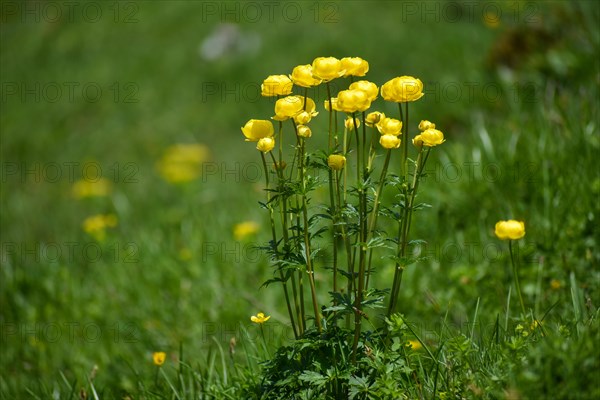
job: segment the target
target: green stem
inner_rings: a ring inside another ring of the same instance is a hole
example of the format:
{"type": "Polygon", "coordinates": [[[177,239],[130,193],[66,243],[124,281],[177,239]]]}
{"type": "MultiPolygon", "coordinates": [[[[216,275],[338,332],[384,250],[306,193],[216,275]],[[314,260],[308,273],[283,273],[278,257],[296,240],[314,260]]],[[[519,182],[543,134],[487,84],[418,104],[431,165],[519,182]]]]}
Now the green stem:
{"type": "Polygon", "coordinates": [[[514,258],[512,247],[512,240],[509,240],[509,249],[511,260],[513,273],[513,277],[515,282],[515,285],[519,300],[523,317],[525,318],[526,314],[524,303],[522,296],[520,285],[518,274],[518,269],[516,264],[514,258]]]}
{"type": "Polygon", "coordinates": [[[355,323],[352,360],[355,364],[357,358],[358,344],[360,338],[362,319],[362,307],[363,293],[365,285],[366,237],[367,230],[366,211],[367,211],[365,186],[365,172],[362,170],[364,158],[365,139],[363,134],[362,150],[361,148],[360,137],[355,117],[355,113],[352,113],[352,118],[356,135],[357,145],[357,174],[359,205],[359,233],[358,237],[359,255],[358,287],[356,289],[354,306],[355,318],[355,323]]]}
{"type": "MultiPolygon", "coordinates": [[[[265,170],[267,197],[267,207],[269,211],[274,254],[276,259],[280,259],[277,243],[277,238],[275,226],[274,215],[273,217],[274,212],[270,203],[271,197],[269,188],[270,184],[269,179],[269,172],[264,153],[260,152],[263,165],[265,170]]],[[[287,285],[287,281],[282,270],[278,267],[284,292],[284,295],[293,331],[296,339],[298,338],[298,333],[289,297],[289,293],[287,285]]]]}
{"type": "MultiPolygon", "coordinates": [[[[388,149],[382,170],[379,182],[379,185],[375,195],[373,207],[371,214],[371,218],[368,229],[367,243],[370,241],[374,233],[376,227],[378,216],[379,203],[379,199],[383,190],[384,185],[391,156],[391,149],[388,149]]],[[[368,288],[369,284],[372,256],[373,251],[369,248],[369,254],[367,264],[366,274],[367,274],[365,286],[366,290],[368,288]]]]}
{"type": "MultiPolygon", "coordinates": [[[[288,223],[287,225],[288,217],[287,204],[288,200],[287,196],[282,196],[280,200],[280,212],[282,227],[283,247],[284,253],[288,251],[289,246],[288,223]]],[[[294,303],[294,307],[296,311],[298,328],[297,326],[298,337],[302,335],[304,331],[304,319],[302,318],[304,314],[300,312],[297,287],[294,271],[291,274],[292,291],[294,303]]],[[[278,185],[280,193],[283,191],[284,179],[283,170],[280,168],[276,168],[279,183],[278,185]]],[[[271,151],[270,154],[275,164],[276,163],[275,159],[271,151]]],[[[301,281],[299,287],[301,290],[301,281]]],[[[302,303],[302,297],[299,302],[302,303]]]]}
{"type": "Polygon", "coordinates": [[[312,263],[311,246],[309,234],[309,229],[307,203],[305,171],[305,143],[304,139],[300,139],[300,179],[302,187],[302,194],[301,198],[302,202],[303,232],[304,236],[305,258],[310,287],[316,326],[319,332],[322,332],[321,322],[314,278],[314,272],[312,263]]]}

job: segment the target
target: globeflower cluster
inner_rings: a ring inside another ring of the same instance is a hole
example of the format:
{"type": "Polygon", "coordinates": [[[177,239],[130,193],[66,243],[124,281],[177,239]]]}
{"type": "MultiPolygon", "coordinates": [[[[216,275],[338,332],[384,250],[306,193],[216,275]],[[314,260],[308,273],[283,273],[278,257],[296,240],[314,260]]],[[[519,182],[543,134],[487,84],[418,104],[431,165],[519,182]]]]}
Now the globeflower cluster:
{"type": "MultiPolygon", "coordinates": [[[[396,312],[403,270],[412,263],[408,254],[408,246],[415,202],[424,167],[433,148],[445,142],[444,133],[432,122],[423,119],[417,124],[408,119],[409,104],[424,97],[421,79],[405,75],[395,77],[380,85],[365,78],[369,70],[369,62],[359,57],[316,57],[312,62],[298,65],[289,73],[276,73],[264,79],[260,90],[264,97],[275,98],[272,115],[249,119],[241,129],[246,141],[256,142],[265,172],[266,200],[263,204],[269,214],[272,239],[267,247],[275,270],[274,282],[281,283],[291,327],[296,337],[300,339],[309,328],[320,331],[344,318],[348,327],[353,326],[353,356],[357,355],[362,322],[371,304],[387,303],[387,317],[396,312]],[[395,260],[394,279],[388,292],[370,290],[370,276],[382,267],[375,262],[386,257],[395,260]],[[327,239],[333,252],[333,261],[325,263],[316,256],[327,239]],[[385,190],[395,190],[393,204],[380,205],[385,190]],[[324,170],[328,178],[323,180],[315,177],[314,168],[324,170]],[[333,80],[340,80],[342,89],[332,94],[333,80]],[[373,109],[379,97],[387,111],[373,109]],[[397,244],[388,255],[389,247],[380,245],[386,241],[397,244]],[[388,236],[385,229],[390,225],[398,224],[392,230],[396,234],[388,236]],[[329,292],[331,307],[322,306],[329,292]],[[317,199],[329,199],[328,204],[314,204],[317,199]],[[321,285],[332,285],[325,290],[318,290],[321,285]],[[316,98],[321,93],[326,93],[325,98],[316,98]],[[409,143],[414,154],[409,156],[409,143]],[[320,86],[326,90],[316,90],[320,86]]],[[[260,324],[266,321],[259,313],[252,321],[260,324]]]]}

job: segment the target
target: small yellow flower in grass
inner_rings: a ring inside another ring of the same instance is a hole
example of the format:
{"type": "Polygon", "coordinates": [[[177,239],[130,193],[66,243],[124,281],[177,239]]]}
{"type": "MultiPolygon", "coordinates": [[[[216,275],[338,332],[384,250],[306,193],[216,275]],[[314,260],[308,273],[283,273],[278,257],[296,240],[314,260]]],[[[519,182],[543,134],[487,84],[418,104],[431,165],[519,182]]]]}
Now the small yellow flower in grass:
{"type": "Polygon", "coordinates": [[[422,348],[422,347],[421,343],[417,340],[408,340],[408,347],[409,345],[412,350],[418,350],[422,348]]]}
{"type": "Polygon", "coordinates": [[[297,133],[299,137],[305,138],[309,138],[312,136],[312,132],[310,128],[307,126],[303,125],[299,125],[298,127],[297,125],[297,133]]]}
{"type": "Polygon", "coordinates": [[[294,84],[303,87],[311,87],[319,85],[321,83],[321,79],[315,78],[313,75],[312,67],[309,63],[305,65],[299,65],[294,68],[290,77],[294,84]]]}
{"type": "Polygon", "coordinates": [[[344,77],[353,76],[365,76],[369,69],[369,65],[367,61],[359,57],[345,57],[340,60],[341,61],[342,69],[345,70],[344,77]]]}
{"type": "Polygon", "coordinates": [[[233,234],[236,241],[240,241],[247,237],[255,234],[259,229],[259,224],[253,221],[245,221],[235,225],[233,229],[233,234]]]}
{"type": "Polygon", "coordinates": [[[117,217],[113,214],[98,214],[89,217],[84,220],[82,226],[85,232],[92,236],[99,241],[103,241],[106,236],[106,228],[112,228],[117,226],[117,217]]]}
{"type": "Polygon", "coordinates": [[[263,138],[268,137],[272,137],[274,134],[274,128],[272,122],[268,120],[264,120],[250,119],[241,129],[247,141],[257,141],[263,138]]]}
{"type": "Polygon", "coordinates": [[[342,64],[340,60],[334,57],[319,57],[313,60],[312,66],[312,70],[313,76],[317,78],[322,80],[323,82],[327,82],[339,77],[343,76],[345,72],[342,68],[342,64]]]}
{"type": "Polygon", "coordinates": [[[164,352],[154,352],[153,355],[153,361],[154,365],[158,366],[162,366],[164,363],[166,359],[166,353],[164,352]]]}
{"type": "Polygon", "coordinates": [[[401,140],[397,137],[399,136],[389,134],[385,134],[380,137],[380,143],[384,148],[388,149],[392,149],[399,148],[401,143],[401,140]]]}
{"type": "Polygon", "coordinates": [[[350,90],[361,90],[365,92],[371,102],[377,98],[379,91],[379,89],[375,83],[366,80],[362,80],[352,83],[349,87],[350,90]]]}
{"type": "Polygon", "coordinates": [[[268,153],[269,152],[273,149],[275,145],[275,140],[270,137],[266,137],[259,140],[256,147],[258,150],[264,153],[268,153]]]}
{"type": "Polygon", "coordinates": [[[262,324],[269,320],[270,318],[270,316],[265,316],[264,313],[260,312],[255,316],[251,316],[251,321],[258,324],[262,324]]]}
{"type": "Polygon", "coordinates": [[[209,157],[209,149],[204,145],[195,143],[189,144],[176,144],[168,147],[165,151],[162,157],[157,163],[156,167],[161,176],[168,182],[173,183],[182,183],[192,181],[200,176],[202,163],[206,161],[209,157]]]}
{"type": "Polygon", "coordinates": [[[556,279],[552,279],[550,282],[550,285],[551,289],[556,290],[560,289],[562,286],[561,282],[560,281],[556,279]]]}
{"type": "Polygon", "coordinates": [[[328,166],[333,170],[334,170],[338,171],[343,169],[346,163],[346,159],[345,156],[338,154],[333,154],[328,157],[328,166]]]}
{"type": "Polygon", "coordinates": [[[261,95],[266,97],[270,97],[280,95],[287,95],[292,92],[293,84],[292,80],[286,75],[269,75],[263,82],[261,86],[261,95]]]}
{"type": "Polygon", "coordinates": [[[353,119],[351,116],[347,117],[344,123],[345,124],[345,128],[349,131],[353,131],[355,127],[354,123],[356,122],[356,127],[360,127],[360,120],[357,118],[356,117],[353,122],[353,119]]]}
{"type": "Polygon", "coordinates": [[[392,118],[385,117],[379,121],[376,126],[379,132],[383,135],[392,135],[397,136],[401,134],[402,127],[402,123],[400,120],[392,118]]]}
{"type": "Polygon", "coordinates": [[[420,131],[424,131],[428,129],[435,129],[435,124],[431,122],[426,120],[423,120],[419,123],[418,128],[420,131]]]}
{"type": "Polygon", "coordinates": [[[337,98],[337,106],[339,110],[347,113],[351,113],[359,111],[365,111],[370,107],[371,103],[367,94],[363,91],[354,89],[355,90],[344,90],[339,92],[337,98]]]}
{"type": "Polygon", "coordinates": [[[381,86],[381,94],[385,101],[400,102],[407,102],[419,100],[423,95],[423,85],[420,80],[411,76],[400,76],[392,79],[381,86]]]}
{"type": "Polygon", "coordinates": [[[381,119],[385,118],[385,114],[381,112],[375,111],[366,115],[365,122],[367,126],[371,126],[371,127],[380,122],[381,119]]]}
{"type": "Polygon", "coordinates": [[[513,240],[519,239],[525,236],[525,227],[524,222],[520,221],[512,220],[506,221],[500,221],[496,223],[495,228],[495,234],[499,239],[504,240],[510,239],[513,240]]]}
{"type": "Polygon", "coordinates": [[[77,198],[98,197],[104,197],[108,195],[111,191],[112,187],[111,183],[108,179],[104,178],[100,178],[96,180],[89,180],[85,179],[76,181],[73,185],[72,191],[74,196],[77,198]]]}

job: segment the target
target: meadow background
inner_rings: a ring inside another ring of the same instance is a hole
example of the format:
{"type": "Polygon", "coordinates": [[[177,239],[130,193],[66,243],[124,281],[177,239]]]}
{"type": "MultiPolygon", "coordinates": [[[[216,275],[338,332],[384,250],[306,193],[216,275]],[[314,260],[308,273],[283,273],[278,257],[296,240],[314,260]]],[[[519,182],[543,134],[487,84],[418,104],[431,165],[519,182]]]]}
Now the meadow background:
{"type": "MultiPolygon", "coordinates": [[[[244,337],[258,337],[248,317],[261,310],[272,316],[267,335],[273,347],[290,339],[280,288],[259,286],[272,275],[267,258],[254,247],[269,241],[266,213],[257,206],[264,198],[260,158],[252,143],[244,142],[240,127],[250,118],[265,119],[273,115],[273,101],[260,97],[260,84],[267,75],[290,73],[294,65],[310,63],[317,56],[359,56],[371,63],[367,78],[379,85],[396,76],[413,75],[423,80],[425,96],[411,108],[411,120],[430,119],[444,132],[447,142],[430,157],[421,199],[433,207],[417,217],[413,236],[426,240],[426,259],[407,271],[401,299],[402,312],[432,342],[444,322],[453,333],[474,325],[471,318],[478,305],[477,335],[485,336],[506,312],[507,293],[512,281],[507,246],[492,235],[495,221],[512,218],[525,221],[527,232],[519,247],[525,300],[552,331],[560,332],[524,350],[514,368],[498,378],[503,389],[497,396],[547,397],[584,398],[598,392],[598,308],[600,304],[599,198],[600,194],[599,156],[600,8],[596,2],[399,2],[393,1],[295,2],[233,2],[169,1],[70,2],[2,1],[0,18],[1,142],[0,392],[3,398],[43,398],[93,383],[108,397],[133,393],[154,380],[153,351],[167,352],[166,370],[175,365],[182,348],[188,363],[206,372],[220,346],[227,353],[232,336],[239,342],[233,360],[245,364],[244,337]],[[98,214],[115,216],[117,223],[90,234],[82,225],[87,218],[98,214]],[[98,181],[104,186],[92,197],[82,181],[98,181]],[[242,222],[254,222],[245,229],[235,228],[242,222]]],[[[383,259],[379,264],[378,285],[384,287],[393,274],[383,259]]],[[[379,100],[379,110],[393,114],[396,107],[379,100]]],[[[315,94],[321,113],[324,93],[315,94]]],[[[313,127],[313,139],[318,142],[320,133],[313,127]]]]}

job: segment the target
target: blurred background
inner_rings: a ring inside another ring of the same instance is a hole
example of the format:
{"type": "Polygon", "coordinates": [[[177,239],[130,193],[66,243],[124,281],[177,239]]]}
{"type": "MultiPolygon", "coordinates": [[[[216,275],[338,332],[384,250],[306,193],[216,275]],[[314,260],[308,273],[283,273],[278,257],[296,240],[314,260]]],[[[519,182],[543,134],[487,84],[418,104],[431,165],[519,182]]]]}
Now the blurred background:
{"type": "MultiPolygon", "coordinates": [[[[64,379],[84,379],[96,365],[97,383],[130,390],[135,386],[136,374],[150,374],[152,351],[165,351],[172,360],[183,346],[189,358],[200,360],[216,340],[224,347],[245,328],[252,332],[249,316],[261,310],[273,316],[269,340],[275,345],[290,338],[279,287],[258,288],[273,275],[267,259],[256,247],[269,241],[266,213],[259,208],[264,177],[255,144],[244,142],[240,127],[250,118],[266,119],[273,115],[273,100],[260,97],[260,83],[270,74],[285,74],[319,56],[361,56],[371,64],[366,78],[379,85],[396,76],[412,75],[423,80],[426,96],[411,106],[411,120],[429,119],[443,131],[448,141],[431,155],[421,200],[432,205],[415,224],[413,237],[424,239],[427,258],[406,272],[402,312],[428,330],[448,313],[453,324],[460,325],[478,300],[492,323],[504,305],[510,280],[506,248],[492,235],[495,221],[512,218],[526,221],[527,235],[521,246],[525,295],[542,315],[555,303],[549,318],[558,318],[570,300],[570,286],[576,281],[590,309],[600,303],[598,232],[600,181],[598,170],[599,5],[592,1],[503,2],[332,1],[248,2],[179,1],[62,2],[2,1],[0,10],[1,152],[0,383],[3,393],[17,393],[64,379]]],[[[379,261],[379,286],[388,286],[393,272],[379,261]]],[[[396,106],[379,100],[373,108],[396,116],[396,106]]],[[[326,117],[313,126],[314,144],[326,130],[326,117]]],[[[323,90],[312,93],[322,114],[323,90]]],[[[335,93],[350,82],[334,81],[335,93]]]]}

